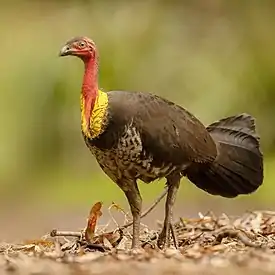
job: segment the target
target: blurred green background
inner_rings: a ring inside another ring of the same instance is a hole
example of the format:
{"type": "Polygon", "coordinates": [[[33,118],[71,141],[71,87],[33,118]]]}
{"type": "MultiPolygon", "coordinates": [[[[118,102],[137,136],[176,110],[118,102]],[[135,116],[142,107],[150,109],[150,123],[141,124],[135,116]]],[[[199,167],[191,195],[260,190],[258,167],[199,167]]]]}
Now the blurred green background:
{"type": "MultiPolygon", "coordinates": [[[[107,207],[113,200],[127,206],[123,193],[100,169],[84,144],[80,131],[79,97],[83,71],[83,64],[74,58],[58,59],[58,52],[65,42],[74,36],[84,35],[93,38],[97,44],[100,56],[100,85],[104,90],[115,89],[147,91],[163,96],[182,105],[206,124],[226,116],[245,111],[256,117],[265,159],[265,184],[253,195],[230,200],[211,196],[201,191],[184,179],[177,202],[176,213],[186,215],[208,210],[223,211],[273,207],[275,189],[273,185],[275,157],[275,109],[275,37],[274,33],[275,19],[275,1],[221,1],[216,0],[180,1],[87,1],[38,1],[2,1],[0,12],[0,85],[1,91],[0,110],[1,114],[0,157],[0,195],[2,234],[6,238],[30,234],[28,226],[34,221],[40,224],[40,231],[49,229],[52,224],[67,225],[66,220],[73,216],[74,227],[87,214],[90,206],[100,199],[107,207]]],[[[145,204],[149,204],[161,191],[164,185],[157,182],[148,186],[140,184],[145,204]]],[[[156,219],[161,219],[163,210],[160,206],[156,219]]]]}

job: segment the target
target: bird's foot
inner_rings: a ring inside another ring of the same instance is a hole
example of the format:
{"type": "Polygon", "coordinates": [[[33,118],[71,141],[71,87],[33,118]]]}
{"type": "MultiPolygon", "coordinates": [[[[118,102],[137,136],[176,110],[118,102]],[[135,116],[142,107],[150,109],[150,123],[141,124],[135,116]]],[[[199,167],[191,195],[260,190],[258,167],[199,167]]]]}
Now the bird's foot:
{"type": "Polygon", "coordinates": [[[172,234],[173,242],[176,249],[178,249],[178,239],[174,228],[172,224],[170,222],[169,227],[168,231],[165,227],[164,227],[162,231],[159,236],[157,243],[157,244],[159,248],[164,250],[170,247],[170,234],[172,234]]]}
{"type": "Polygon", "coordinates": [[[167,230],[163,229],[159,236],[158,241],[157,239],[157,244],[160,249],[164,250],[168,247],[169,243],[169,234],[170,236],[169,232],[170,234],[169,230],[167,233],[167,230]]]}

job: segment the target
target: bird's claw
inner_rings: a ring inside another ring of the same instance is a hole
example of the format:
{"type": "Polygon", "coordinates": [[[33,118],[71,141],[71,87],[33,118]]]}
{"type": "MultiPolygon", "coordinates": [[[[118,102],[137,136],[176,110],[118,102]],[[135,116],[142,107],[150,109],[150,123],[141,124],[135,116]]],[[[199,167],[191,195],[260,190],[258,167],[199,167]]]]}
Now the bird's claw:
{"type": "Polygon", "coordinates": [[[169,239],[169,232],[168,234],[164,231],[163,230],[160,234],[158,239],[157,242],[158,247],[163,250],[167,248],[168,247],[169,239]]]}

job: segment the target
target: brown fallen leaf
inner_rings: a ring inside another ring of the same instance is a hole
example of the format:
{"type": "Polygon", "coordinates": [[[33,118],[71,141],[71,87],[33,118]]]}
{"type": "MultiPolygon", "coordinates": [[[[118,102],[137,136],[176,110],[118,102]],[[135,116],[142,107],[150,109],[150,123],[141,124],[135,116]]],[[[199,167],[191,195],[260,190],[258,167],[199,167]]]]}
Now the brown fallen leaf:
{"type": "Polygon", "coordinates": [[[92,243],[98,218],[102,215],[101,209],[102,207],[102,202],[96,202],[98,203],[94,204],[90,211],[89,218],[88,216],[87,228],[86,226],[84,237],[85,235],[85,239],[88,243],[92,243]]]}
{"type": "Polygon", "coordinates": [[[47,248],[54,246],[54,242],[46,240],[40,239],[35,240],[35,239],[33,240],[28,240],[24,241],[24,244],[27,245],[41,245],[43,247],[49,247],[47,248]]]}
{"type": "Polygon", "coordinates": [[[107,238],[103,237],[103,243],[104,247],[105,247],[111,250],[112,248],[113,250],[113,246],[107,238]]]}
{"type": "Polygon", "coordinates": [[[95,238],[94,243],[102,244],[104,243],[104,239],[107,239],[112,246],[113,247],[115,247],[116,243],[122,238],[122,232],[118,230],[116,230],[112,232],[107,232],[99,235],[95,238]]]}

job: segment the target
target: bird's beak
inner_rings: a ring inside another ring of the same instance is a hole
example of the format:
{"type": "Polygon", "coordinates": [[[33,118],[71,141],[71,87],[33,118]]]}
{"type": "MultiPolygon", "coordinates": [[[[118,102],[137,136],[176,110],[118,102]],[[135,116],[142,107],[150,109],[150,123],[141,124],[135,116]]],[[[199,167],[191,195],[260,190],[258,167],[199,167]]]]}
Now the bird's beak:
{"type": "Polygon", "coordinates": [[[59,55],[60,56],[65,56],[70,55],[72,51],[71,51],[70,47],[66,45],[67,46],[65,46],[60,50],[59,55]]]}

